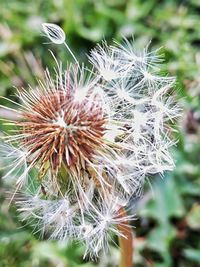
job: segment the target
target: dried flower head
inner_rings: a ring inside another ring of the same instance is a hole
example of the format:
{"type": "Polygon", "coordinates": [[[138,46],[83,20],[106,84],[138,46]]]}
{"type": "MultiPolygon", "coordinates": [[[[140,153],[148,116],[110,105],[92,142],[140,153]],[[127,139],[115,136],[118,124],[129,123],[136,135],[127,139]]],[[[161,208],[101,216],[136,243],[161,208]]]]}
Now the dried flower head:
{"type": "Polygon", "coordinates": [[[118,225],[123,227],[123,223],[134,219],[134,215],[127,215],[124,211],[130,199],[139,196],[146,177],[157,174],[162,174],[167,170],[172,170],[174,166],[169,150],[173,143],[170,138],[173,120],[179,115],[179,108],[171,95],[174,78],[160,76],[158,66],[161,62],[157,55],[144,49],[142,53],[137,53],[131,44],[127,41],[122,45],[109,46],[105,43],[92,50],[89,59],[96,71],[91,71],[80,65],[71,51],[65,43],[65,34],[59,27],[53,24],[43,24],[44,31],[49,39],[56,44],[64,43],[76,62],[65,68],[57,62],[57,70],[53,78],[46,70],[46,80],[39,82],[38,87],[34,88],[18,90],[18,96],[21,102],[19,111],[20,119],[12,123],[17,129],[16,134],[5,136],[6,145],[2,144],[8,152],[5,156],[19,158],[13,161],[9,170],[5,177],[15,173],[17,180],[17,190],[26,191],[18,198],[17,203],[23,219],[37,220],[37,226],[44,232],[48,232],[50,237],[62,240],[75,239],[86,243],[86,252],[93,256],[98,256],[100,250],[107,248],[110,233],[124,236],[118,225]],[[38,175],[28,176],[33,168],[38,175]]]}
{"type": "MultiPolygon", "coordinates": [[[[104,145],[103,136],[105,131],[106,119],[105,111],[103,109],[100,92],[93,90],[93,82],[88,83],[84,90],[84,96],[81,100],[77,97],[79,93],[79,85],[74,77],[78,75],[75,67],[71,67],[65,71],[64,84],[60,81],[56,86],[51,86],[51,81],[49,80],[39,88],[30,92],[24,91],[20,92],[20,97],[23,103],[23,109],[21,113],[22,120],[16,124],[20,127],[21,144],[25,147],[30,157],[30,162],[40,162],[41,168],[48,163],[51,170],[51,174],[56,176],[62,164],[69,169],[71,168],[80,170],[85,167],[87,161],[90,161],[93,155],[104,145]]],[[[85,70],[80,70],[82,77],[85,70]]]]}

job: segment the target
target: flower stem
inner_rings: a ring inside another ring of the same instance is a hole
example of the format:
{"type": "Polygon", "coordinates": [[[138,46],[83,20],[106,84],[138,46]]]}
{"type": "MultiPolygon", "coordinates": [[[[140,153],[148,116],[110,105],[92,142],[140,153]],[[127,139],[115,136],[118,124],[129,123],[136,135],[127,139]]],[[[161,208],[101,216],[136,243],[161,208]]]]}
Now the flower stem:
{"type": "MultiPolygon", "coordinates": [[[[133,239],[132,230],[130,226],[128,221],[124,221],[124,222],[119,224],[118,226],[118,230],[120,231],[123,236],[119,236],[119,244],[121,251],[121,258],[119,267],[133,267],[133,239]]],[[[122,216],[126,215],[126,212],[124,208],[121,208],[119,214],[120,212],[120,216],[122,216]]]]}

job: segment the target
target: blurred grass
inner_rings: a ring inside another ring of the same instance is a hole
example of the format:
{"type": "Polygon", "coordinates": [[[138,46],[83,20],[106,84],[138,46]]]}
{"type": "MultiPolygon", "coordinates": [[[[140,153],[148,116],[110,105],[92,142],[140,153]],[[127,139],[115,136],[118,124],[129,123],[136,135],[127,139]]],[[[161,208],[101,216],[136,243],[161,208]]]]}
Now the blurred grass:
{"type": "MultiPolygon", "coordinates": [[[[62,26],[67,35],[68,43],[79,59],[85,61],[87,52],[98,42],[105,38],[109,43],[114,38],[120,41],[123,35],[129,38],[133,35],[138,46],[142,47],[151,40],[150,48],[163,47],[162,51],[165,53],[166,69],[170,74],[177,77],[177,90],[183,109],[183,115],[179,122],[178,145],[173,151],[177,166],[175,171],[167,175],[163,181],[160,177],[151,181],[154,195],[150,192],[145,193],[144,200],[137,206],[138,221],[136,221],[135,238],[135,257],[136,267],[200,267],[200,202],[200,77],[200,53],[199,49],[200,41],[200,0],[183,1],[167,0],[163,1],[153,0],[146,1],[138,0],[76,0],[60,0],[48,1],[36,0],[32,1],[0,0],[0,95],[15,99],[13,85],[18,87],[30,85],[34,86],[36,79],[43,77],[42,66],[52,65],[53,60],[50,56],[48,49],[52,49],[64,63],[71,59],[63,47],[59,47],[43,44],[46,40],[41,34],[41,22],[48,22],[56,23],[62,26]]],[[[45,266],[60,267],[64,266],[73,267],[83,266],[87,267],[98,266],[103,267],[116,265],[119,256],[116,247],[112,247],[109,257],[102,256],[98,263],[83,261],[81,257],[83,250],[81,246],[61,244],[54,242],[38,241],[38,234],[32,234],[31,227],[24,226],[18,219],[14,206],[8,211],[8,203],[5,197],[5,192],[10,186],[1,181],[0,198],[1,203],[0,220],[0,267],[41,267],[45,266]]],[[[0,104],[9,105],[6,101],[1,99],[0,104]]],[[[5,130],[5,126],[1,124],[0,131],[5,130]]]]}

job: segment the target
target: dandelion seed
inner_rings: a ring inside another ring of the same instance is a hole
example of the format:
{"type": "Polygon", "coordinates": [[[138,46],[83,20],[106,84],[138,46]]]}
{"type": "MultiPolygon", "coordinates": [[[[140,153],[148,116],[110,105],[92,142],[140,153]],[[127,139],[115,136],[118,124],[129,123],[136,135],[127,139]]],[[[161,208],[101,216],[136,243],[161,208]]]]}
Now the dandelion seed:
{"type": "Polygon", "coordinates": [[[66,36],[65,33],[58,25],[50,23],[43,23],[42,26],[44,31],[47,36],[51,41],[52,43],[59,44],[64,44],[71,55],[77,64],[79,64],[79,63],[71,50],[65,41],[66,40],[66,36]]]}
{"type": "Polygon", "coordinates": [[[118,60],[115,56],[112,50],[109,48],[105,42],[103,47],[102,48],[99,44],[97,47],[97,48],[91,51],[91,55],[89,56],[89,60],[98,71],[101,77],[103,77],[103,79],[107,81],[111,81],[119,78],[123,76],[125,72],[125,70],[118,60]]]}
{"type": "Polygon", "coordinates": [[[50,23],[43,23],[42,25],[43,29],[47,36],[53,43],[58,44],[62,44],[66,41],[65,40],[66,37],[64,32],[58,25],[50,23]]]}

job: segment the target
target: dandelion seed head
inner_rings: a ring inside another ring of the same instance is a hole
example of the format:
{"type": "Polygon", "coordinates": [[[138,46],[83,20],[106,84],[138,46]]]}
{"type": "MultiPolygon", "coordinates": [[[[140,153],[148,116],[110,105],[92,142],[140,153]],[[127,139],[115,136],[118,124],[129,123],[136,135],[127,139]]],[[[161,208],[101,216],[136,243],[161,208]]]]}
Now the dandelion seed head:
{"type": "MultiPolygon", "coordinates": [[[[71,239],[83,242],[86,248],[86,254],[97,258],[101,250],[107,251],[112,235],[124,235],[117,226],[135,219],[134,214],[126,215],[123,211],[131,200],[141,196],[146,178],[159,174],[163,176],[165,171],[173,170],[174,164],[169,148],[175,143],[170,139],[174,121],[179,115],[180,109],[171,93],[171,89],[174,83],[174,78],[159,75],[161,59],[154,53],[145,48],[139,53],[133,44],[125,39],[122,45],[115,43],[115,46],[108,46],[105,41],[90,52],[89,60],[93,67],[90,71],[78,62],[65,67],[54,57],[56,64],[54,76],[47,68],[45,75],[46,79],[38,82],[38,87],[19,90],[18,95],[20,102],[20,120],[12,122],[16,129],[14,133],[5,137],[6,144],[1,144],[4,157],[2,161],[6,162],[6,157],[13,162],[9,165],[10,169],[5,176],[16,173],[17,179],[16,184],[22,195],[16,201],[22,220],[29,220],[34,226],[35,231],[48,234],[50,238],[67,241],[71,239]],[[34,178],[28,176],[33,168],[37,174],[34,178]],[[36,187],[33,193],[28,187],[36,187]]],[[[42,27],[48,38],[55,44],[65,44],[65,34],[59,26],[45,22],[42,27]]],[[[77,62],[74,55],[68,50],[77,62]]]]}

